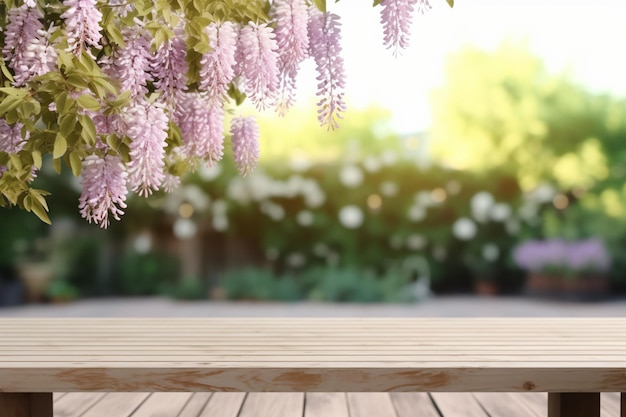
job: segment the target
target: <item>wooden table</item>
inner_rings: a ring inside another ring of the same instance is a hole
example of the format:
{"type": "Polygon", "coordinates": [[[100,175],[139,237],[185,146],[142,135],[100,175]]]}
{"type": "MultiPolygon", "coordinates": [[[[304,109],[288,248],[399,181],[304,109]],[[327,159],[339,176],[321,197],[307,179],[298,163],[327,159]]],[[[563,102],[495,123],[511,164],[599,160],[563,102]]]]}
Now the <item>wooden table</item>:
{"type": "MultiPolygon", "coordinates": [[[[626,319],[568,318],[425,318],[416,319],[329,318],[238,318],[108,319],[0,319],[0,393],[0,408],[6,417],[52,417],[52,392],[73,391],[134,392],[182,391],[187,392],[386,392],[391,391],[452,392],[549,392],[548,416],[600,417],[600,392],[626,392],[626,319]]],[[[622,416],[626,417],[625,395],[622,395],[622,416]]]]}

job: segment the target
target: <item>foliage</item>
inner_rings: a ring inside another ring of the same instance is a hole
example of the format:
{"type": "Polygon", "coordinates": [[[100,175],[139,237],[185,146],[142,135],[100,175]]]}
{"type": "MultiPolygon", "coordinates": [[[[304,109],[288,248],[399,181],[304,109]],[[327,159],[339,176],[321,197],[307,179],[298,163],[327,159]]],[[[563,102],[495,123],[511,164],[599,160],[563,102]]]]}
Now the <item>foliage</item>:
{"type": "Polygon", "coordinates": [[[71,301],[79,297],[79,292],[77,288],[73,285],[64,280],[57,279],[51,282],[51,284],[47,287],[46,292],[47,297],[54,301],[71,301]]]}
{"type": "Polygon", "coordinates": [[[433,94],[434,117],[432,149],[437,158],[449,166],[477,171],[487,171],[495,168],[505,170],[515,175],[525,190],[531,190],[543,181],[552,182],[564,188],[580,187],[587,189],[600,182],[607,180],[615,159],[623,160],[623,140],[626,133],[626,111],[621,101],[605,96],[591,94],[562,74],[551,74],[537,57],[522,45],[507,43],[492,52],[475,49],[465,49],[450,59],[446,74],[446,83],[433,94]]]}
{"type": "MultiPolygon", "coordinates": [[[[343,94],[344,70],[341,55],[339,17],[327,10],[326,0],[155,0],[106,1],[102,0],[8,0],[0,3],[0,132],[0,206],[18,206],[48,223],[48,190],[36,188],[35,177],[49,155],[54,169],[59,174],[65,164],[75,176],[82,175],[83,194],[79,206],[83,218],[107,228],[110,215],[118,220],[126,207],[126,194],[129,189],[146,198],[155,191],[175,188],[179,177],[203,164],[213,164],[222,158],[224,112],[248,99],[259,109],[278,106],[280,112],[291,105],[299,63],[309,55],[317,62],[318,78],[318,121],[332,130],[345,110],[343,94]]],[[[381,10],[387,47],[406,48],[409,24],[414,10],[413,3],[373,3],[381,10]]],[[[235,148],[237,161],[245,160],[244,174],[256,163],[254,144],[235,148]]],[[[425,0],[416,2],[421,12],[430,4],[425,0]]],[[[245,139],[255,142],[258,137],[250,136],[245,139]]]]}
{"type": "Polygon", "coordinates": [[[152,252],[146,253],[139,253],[131,251],[125,254],[119,262],[118,269],[114,275],[116,280],[113,283],[114,288],[117,293],[128,295],[154,295],[159,293],[163,288],[177,277],[179,272],[179,260],[173,256],[163,253],[152,252]]]}
{"type": "Polygon", "coordinates": [[[185,300],[202,300],[207,299],[208,293],[208,288],[205,282],[197,277],[187,276],[180,281],[175,283],[167,283],[162,286],[161,292],[170,296],[176,299],[185,300]]]}

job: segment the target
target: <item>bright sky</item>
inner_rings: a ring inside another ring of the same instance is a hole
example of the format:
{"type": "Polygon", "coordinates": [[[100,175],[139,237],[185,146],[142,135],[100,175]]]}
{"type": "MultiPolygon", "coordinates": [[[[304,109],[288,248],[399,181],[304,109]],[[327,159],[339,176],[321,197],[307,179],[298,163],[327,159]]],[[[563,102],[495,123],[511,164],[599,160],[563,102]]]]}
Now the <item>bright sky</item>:
{"type": "MultiPolygon", "coordinates": [[[[379,21],[380,7],[371,8],[372,0],[343,0],[335,4],[333,0],[327,0],[329,10],[340,15],[343,23],[343,48],[348,82],[346,94],[349,106],[353,108],[377,104],[393,111],[393,125],[399,132],[408,133],[426,129],[430,122],[428,103],[429,90],[442,83],[446,56],[468,45],[492,49],[506,39],[527,40],[531,50],[543,58],[548,66],[556,71],[568,68],[575,79],[595,90],[609,91],[617,95],[626,95],[626,52],[624,46],[626,35],[626,2],[622,0],[457,0],[454,8],[450,9],[444,0],[430,0],[433,7],[425,16],[415,16],[410,48],[397,58],[382,46],[382,30],[379,21]]],[[[309,102],[314,95],[314,77],[313,67],[310,62],[301,73],[298,103],[309,102]]]]}

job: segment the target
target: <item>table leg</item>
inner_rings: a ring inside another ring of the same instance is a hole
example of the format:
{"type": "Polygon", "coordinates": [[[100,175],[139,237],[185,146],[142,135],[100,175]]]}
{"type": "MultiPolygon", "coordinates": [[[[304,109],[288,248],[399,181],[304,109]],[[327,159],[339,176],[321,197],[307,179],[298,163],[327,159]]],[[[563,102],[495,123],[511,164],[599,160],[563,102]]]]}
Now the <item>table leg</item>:
{"type": "Polygon", "coordinates": [[[549,393],[548,398],[548,417],[600,417],[600,393],[549,393]]]}
{"type": "Polygon", "coordinates": [[[2,412],[2,417],[53,417],[53,400],[52,393],[0,393],[0,409],[2,412]]]}
{"type": "Polygon", "coordinates": [[[624,393],[621,393],[621,410],[620,417],[626,417],[626,392],[622,392],[624,393]]]}

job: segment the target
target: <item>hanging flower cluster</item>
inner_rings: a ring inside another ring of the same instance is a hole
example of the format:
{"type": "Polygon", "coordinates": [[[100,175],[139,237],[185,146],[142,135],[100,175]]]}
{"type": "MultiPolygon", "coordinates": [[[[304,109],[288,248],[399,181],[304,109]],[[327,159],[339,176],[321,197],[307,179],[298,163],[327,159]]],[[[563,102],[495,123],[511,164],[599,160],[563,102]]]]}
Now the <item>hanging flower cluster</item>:
{"type": "MultiPolygon", "coordinates": [[[[346,109],[343,91],[346,79],[341,52],[341,18],[326,10],[326,0],[183,0],[173,1],[123,0],[2,0],[0,6],[0,206],[15,205],[32,212],[48,223],[46,191],[33,188],[33,179],[48,153],[58,173],[67,165],[83,184],[78,210],[86,220],[107,228],[110,218],[121,219],[129,191],[144,197],[176,187],[182,175],[204,164],[210,166],[223,159],[225,139],[230,138],[235,164],[241,175],[247,175],[259,160],[259,129],[253,116],[228,115],[247,98],[258,110],[273,109],[282,116],[295,102],[296,81],[302,61],[313,59],[318,73],[318,119],[321,126],[334,130],[346,109]],[[230,119],[230,129],[223,126],[230,119]]],[[[396,50],[407,47],[412,13],[429,8],[429,0],[385,0],[373,2],[380,5],[385,45],[396,50]]]]}

